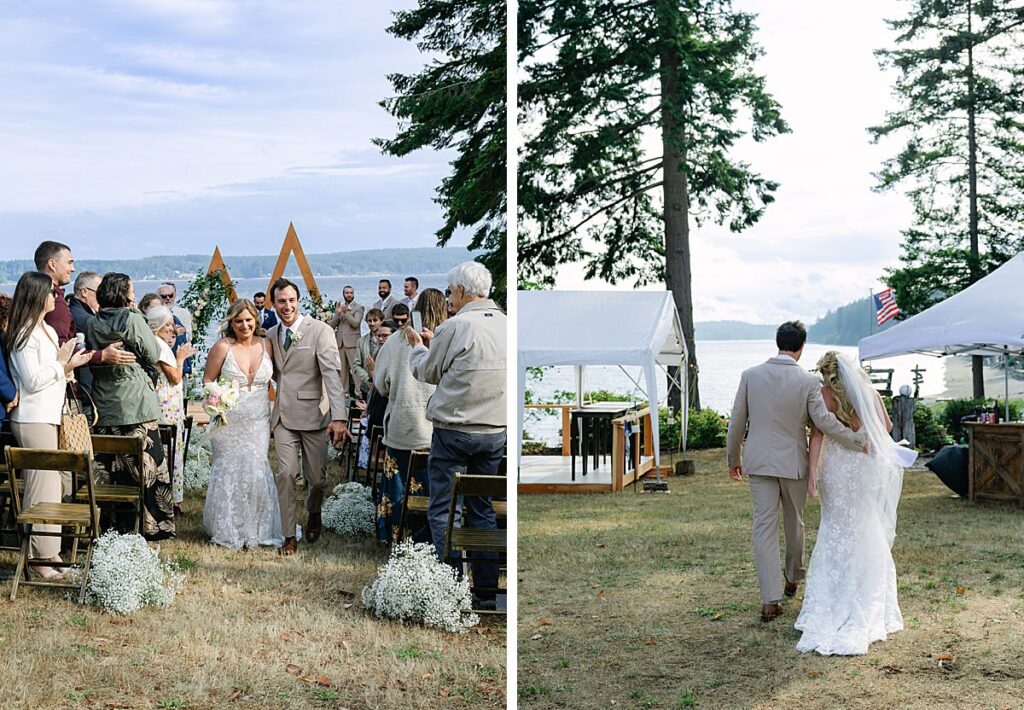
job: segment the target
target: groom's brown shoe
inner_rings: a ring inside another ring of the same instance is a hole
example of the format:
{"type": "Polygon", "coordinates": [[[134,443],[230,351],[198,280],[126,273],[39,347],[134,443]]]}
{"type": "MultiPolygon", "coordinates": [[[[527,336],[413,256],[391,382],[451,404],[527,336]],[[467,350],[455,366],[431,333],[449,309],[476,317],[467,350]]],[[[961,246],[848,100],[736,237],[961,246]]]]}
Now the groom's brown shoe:
{"type": "Polygon", "coordinates": [[[295,537],[286,537],[283,545],[279,550],[279,554],[283,556],[290,556],[296,554],[297,548],[297,542],[295,537]]]}
{"type": "Polygon", "coordinates": [[[320,537],[322,530],[322,521],[321,512],[318,511],[309,513],[306,538],[309,543],[315,543],[320,537]]]}
{"type": "Polygon", "coordinates": [[[783,613],[783,608],[779,603],[762,604],[761,621],[764,622],[769,622],[783,613]]]}
{"type": "Polygon", "coordinates": [[[798,582],[792,582],[786,581],[784,589],[784,594],[788,597],[793,597],[796,595],[798,588],[798,582]]]}

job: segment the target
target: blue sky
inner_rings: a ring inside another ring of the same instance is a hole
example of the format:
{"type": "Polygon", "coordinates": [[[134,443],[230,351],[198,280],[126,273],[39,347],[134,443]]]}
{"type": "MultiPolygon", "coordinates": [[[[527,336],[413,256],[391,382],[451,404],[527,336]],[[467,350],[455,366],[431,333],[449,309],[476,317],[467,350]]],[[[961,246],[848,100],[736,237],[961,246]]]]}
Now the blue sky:
{"type": "Polygon", "coordinates": [[[304,0],[300,2],[200,0],[58,0],[0,5],[0,86],[5,87],[0,132],[5,157],[0,166],[0,258],[28,258],[38,242],[49,237],[70,243],[78,257],[212,252],[214,242],[226,253],[276,253],[291,220],[308,253],[380,247],[433,246],[442,211],[431,200],[452,156],[425,150],[402,159],[382,156],[370,138],[392,136],[397,123],[376,102],[392,93],[386,74],[415,71],[425,60],[413,44],[386,34],[392,10],[412,7],[415,1],[304,0]]]}

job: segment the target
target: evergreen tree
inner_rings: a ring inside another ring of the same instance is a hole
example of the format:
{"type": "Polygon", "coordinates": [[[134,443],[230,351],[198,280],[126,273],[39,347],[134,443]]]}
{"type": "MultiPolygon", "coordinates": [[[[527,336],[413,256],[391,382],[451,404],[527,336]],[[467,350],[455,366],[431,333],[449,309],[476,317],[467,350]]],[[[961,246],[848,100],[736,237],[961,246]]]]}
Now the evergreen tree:
{"type": "MultiPolygon", "coordinates": [[[[582,261],[587,278],[599,277],[612,283],[630,279],[637,285],[663,281],[675,298],[690,355],[690,407],[700,408],[691,291],[690,227],[711,220],[739,232],[759,220],[778,186],[729,154],[737,141],[748,134],[757,142],[787,130],[778,106],[752,65],[763,52],[754,40],[754,15],[734,11],[729,0],[520,0],[519,5],[520,66],[524,76],[519,93],[524,140],[519,169],[519,279],[552,284],[558,265],[582,261]]],[[[679,392],[670,379],[670,405],[679,410],[679,392]]]]}
{"type": "MultiPolygon", "coordinates": [[[[901,104],[898,109],[887,113],[884,124],[869,129],[875,140],[898,135],[906,142],[896,155],[885,162],[877,177],[880,191],[904,184],[914,209],[914,224],[903,232],[901,267],[887,271],[886,282],[896,290],[901,310],[910,316],[965,288],[1024,248],[1024,47],[1024,4],[1002,0],[914,0],[907,16],[887,23],[896,33],[896,48],[877,51],[883,65],[899,72],[893,89],[901,104]]],[[[974,397],[985,396],[981,357],[973,358],[974,397]]]]}
{"type": "Polygon", "coordinates": [[[445,222],[436,233],[439,246],[444,246],[459,229],[473,229],[469,248],[484,251],[477,259],[487,266],[493,277],[495,298],[504,306],[506,287],[506,202],[507,198],[506,69],[506,3],[489,0],[420,0],[416,9],[395,12],[395,20],[388,30],[394,36],[417,42],[418,49],[435,57],[417,74],[392,74],[388,77],[397,95],[380,102],[403,126],[394,138],[375,140],[385,153],[401,157],[428,146],[438,150],[455,149],[456,156],[451,163],[452,171],[437,188],[437,202],[445,209],[445,222]]]}

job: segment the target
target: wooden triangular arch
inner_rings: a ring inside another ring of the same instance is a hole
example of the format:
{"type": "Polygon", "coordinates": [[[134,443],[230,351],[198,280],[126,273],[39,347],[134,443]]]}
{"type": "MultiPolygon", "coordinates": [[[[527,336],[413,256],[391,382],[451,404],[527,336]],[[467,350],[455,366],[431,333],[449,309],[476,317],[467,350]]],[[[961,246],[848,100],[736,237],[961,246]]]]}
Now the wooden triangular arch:
{"type": "Polygon", "coordinates": [[[207,271],[208,275],[219,271],[221,280],[224,285],[231,302],[235,301],[238,297],[235,289],[222,256],[219,250],[219,246],[216,246],[207,271]]]}
{"type": "Polygon", "coordinates": [[[310,267],[296,233],[294,226],[290,223],[285,239],[268,285],[267,291],[269,295],[273,283],[283,275],[290,255],[294,255],[308,292],[313,300],[318,301],[322,298],[310,267]]]}

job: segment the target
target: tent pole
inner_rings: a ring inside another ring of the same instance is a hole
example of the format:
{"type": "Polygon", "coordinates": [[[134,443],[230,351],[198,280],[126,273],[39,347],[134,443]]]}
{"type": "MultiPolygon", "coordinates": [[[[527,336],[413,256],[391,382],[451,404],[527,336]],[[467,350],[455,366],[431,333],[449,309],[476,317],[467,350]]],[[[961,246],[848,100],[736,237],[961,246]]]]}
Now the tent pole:
{"type": "Polygon", "coordinates": [[[1004,422],[1009,422],[1010,417],[1009,410],[1009,388],[1008,384],[1009,376],[1009,355],[1008,348],[1004,347],[1004,397],[1005,413],[1004,422]]]}

